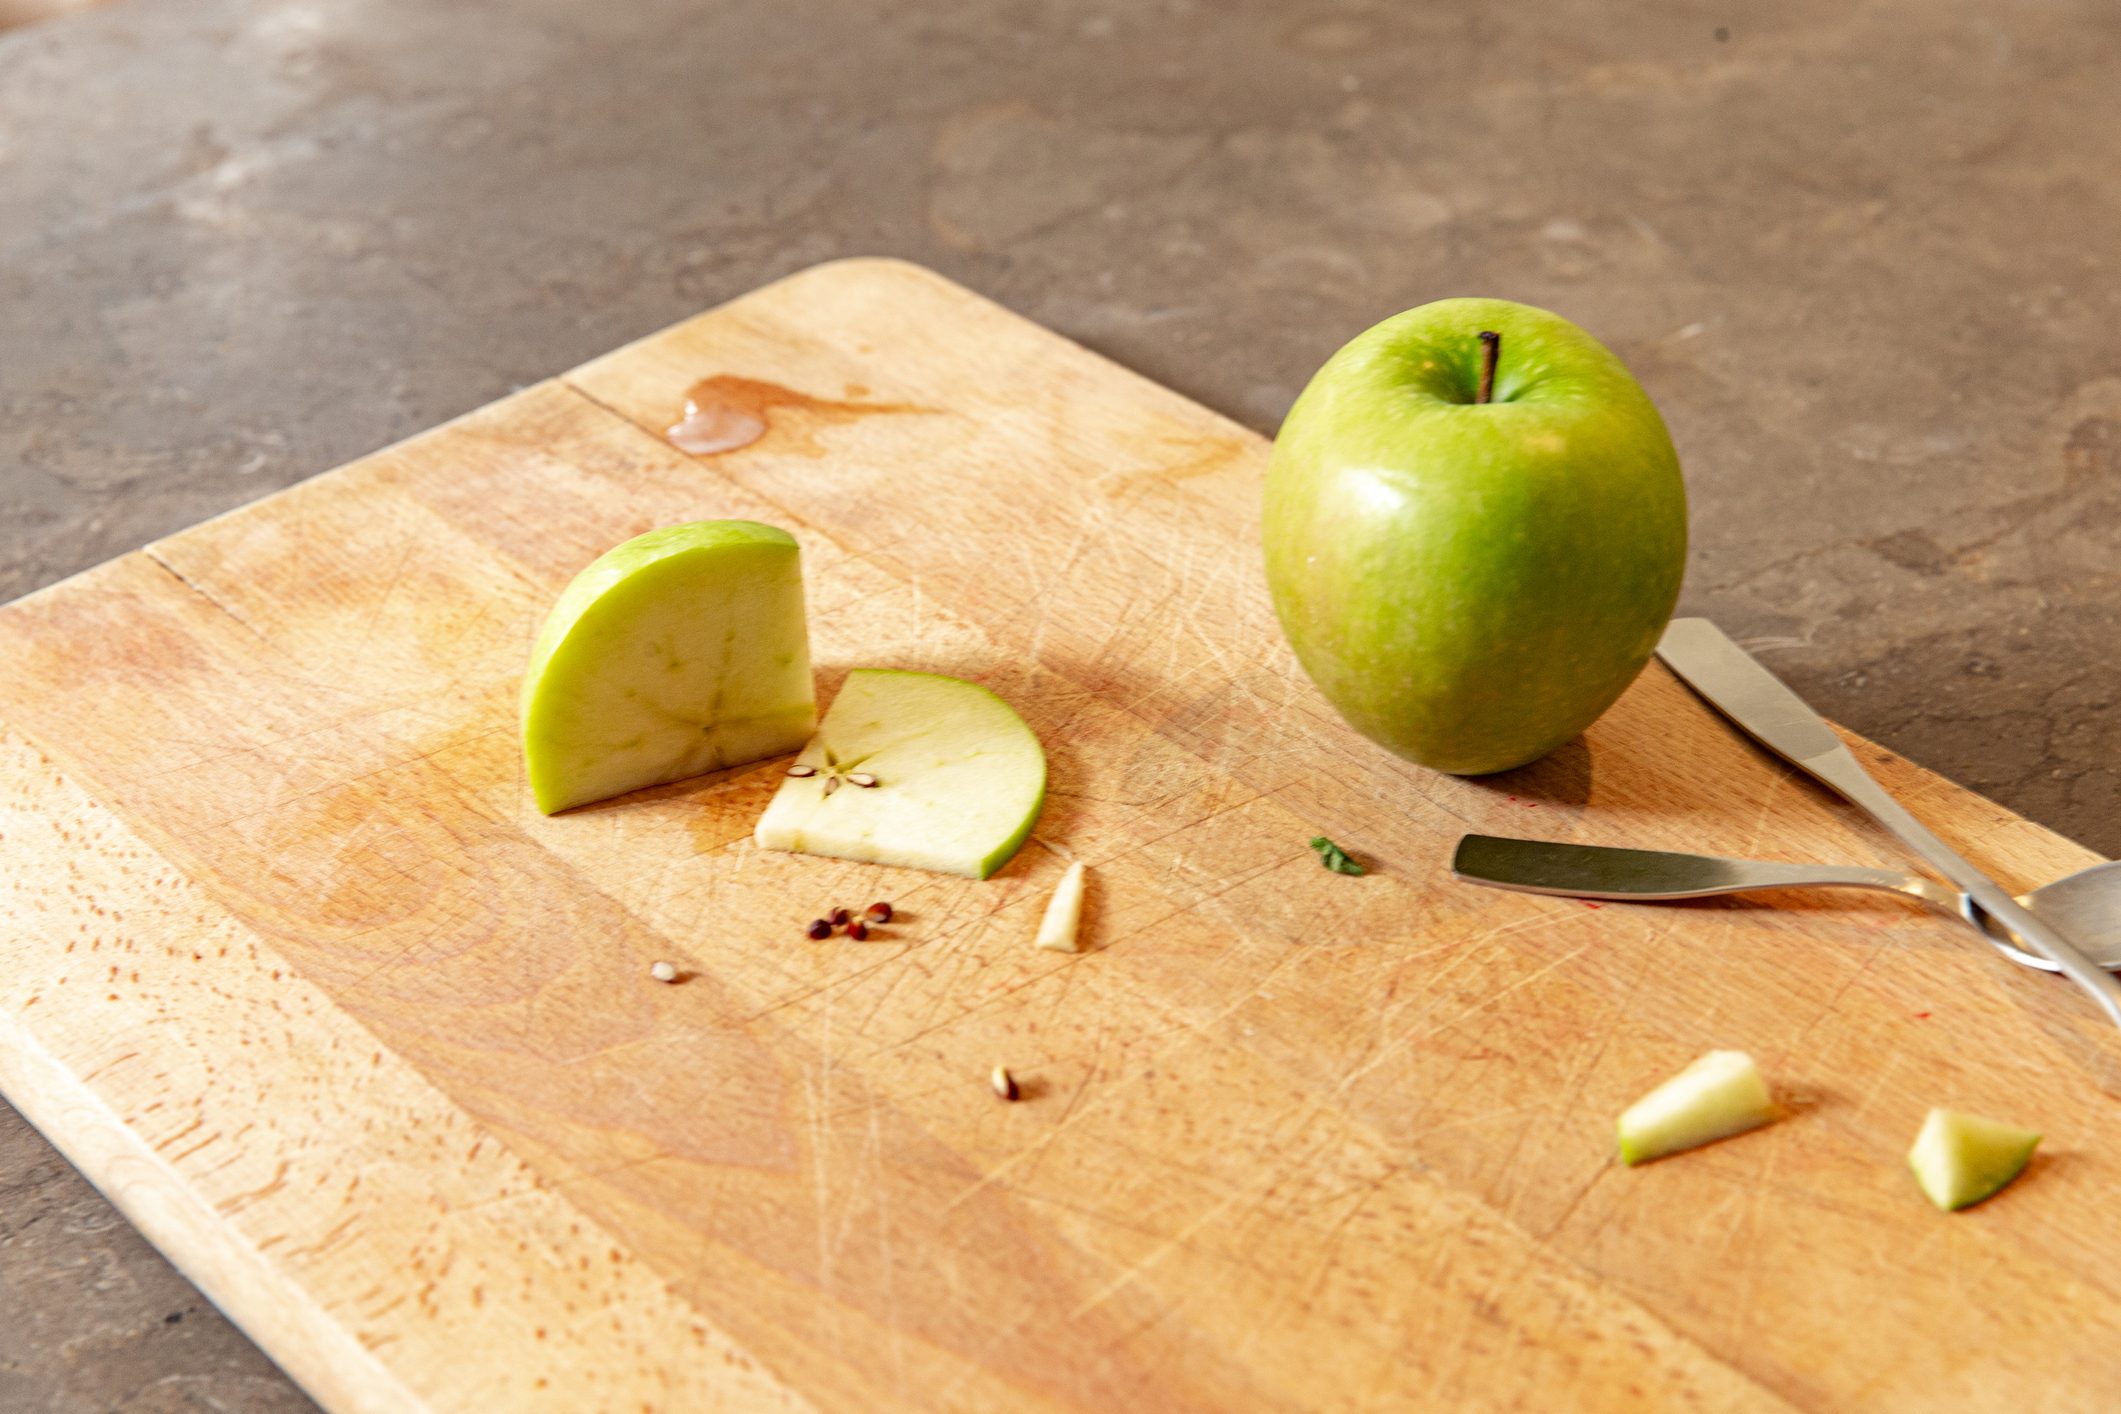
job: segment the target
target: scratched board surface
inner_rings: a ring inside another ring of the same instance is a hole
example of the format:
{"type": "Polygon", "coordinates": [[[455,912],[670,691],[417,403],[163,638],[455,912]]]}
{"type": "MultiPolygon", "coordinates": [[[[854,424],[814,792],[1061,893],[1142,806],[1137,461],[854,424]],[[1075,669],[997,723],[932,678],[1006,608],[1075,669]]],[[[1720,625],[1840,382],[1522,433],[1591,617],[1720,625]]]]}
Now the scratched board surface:
{"type": "MultiPolygon", "coordinates": [[[[2121,1224],[2086,1221],[2115,1191],[2115,1039],[2066,985],[2006,965],[1951,924],[1893,898],[1792,894],[1767,902],[1603,908],[1453,885],[1445,861],[1465,830],[1884,864],[1904,862],[1848,812],[1751,750],[1655,667],[1587,737],[1520,773],[1466,782],[1398,763],[1345,728],[1301,677],[1274,627],[1255,560],[1263,440],[914,266],[861,260],[802,273],[480,412],[0,609],[0,1087],[289,1370],[334,1408],[704,1409],[2094,1408],[2121,1380],[2114,1302],[2121,1224]],[[769,762],[544,819],[529,804],[515,742],[515,685],[532,631],[561,585],[602,548],[653,526],[709,516],[765,519],[801,540],[822,695],[863,664],[970,676],[1016,704],[1050,751],[1052,789],[1033,843],[985,883],[763,852],[748,837],[779,776],[769,762]],[[1638,1171],[1614,1165],[1610,1117],[1654,1081],[1715,1046],[1752,1050],[1790,1113],[1774,1128],[1638,1171]],[[1924,1109],[1940,1102],[2038,1126],[2049,1139],[2026,1182],[1965,1216],[1930,1211],[1901,1163],[1924,1109]],[[1093,869],[1082,955],[1028,945],[1066,858],[1093,869]],[[901,916],[865,943],[803,937],[819,911],[886,897],[901,916]],[[1326,833],[1374,866],[1360,879],[1326,872],[1306,844],[1326,833]],[[664,436],[697,387],[690,454],[664,436]],[[1016,1105],[987,1091],[998,1061],[1022,1079],[1016,1105]]],[[[2082,849],[1860,742],[1919,815],[2018,888],[2087,863],[2082,849]]]]}

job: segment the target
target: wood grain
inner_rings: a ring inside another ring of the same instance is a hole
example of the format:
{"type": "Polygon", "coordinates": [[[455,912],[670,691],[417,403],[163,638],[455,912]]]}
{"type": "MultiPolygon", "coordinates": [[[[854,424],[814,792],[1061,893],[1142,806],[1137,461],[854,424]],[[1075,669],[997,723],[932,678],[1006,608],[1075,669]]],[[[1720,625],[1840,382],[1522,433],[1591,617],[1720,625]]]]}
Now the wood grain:
{"type": "MultiPolygon", "coordinates": [[[[2121,1050],[2086,1002],[1899,901],[1825,895],[1675,907],[1587,906],[1452,885],[1444,862],[1464,830],[1901,864],[1874,831],[1743,744],[1655,668],[1581,741],[1509,777],[1457,781],[1392,760],[1345,729],[1300,676],[1274,628],[1254,560],[1261,439],[915,267],[867,260],[818,267],[387,451],[0,609],[1,1087],[302,1382],[333,1407],[998,1409],[2095,1407],[2121,1376],[2113,1291],[2121,1242],[2095,1221],[2121,1160],[2108,1120],[2121,1050]],[[802,540],[823,694],[856,665],[921,667],[980,679],[1016,705],[1049,746],[1053,786],[1035,844],[986,883],[754,851],[748,830],[776,782],[764,764],[545,819],[527,801],[514,738],[513,692],[528,638],[559,586],[600,549],[651,526],[710,515],[770,520],[802,540]],[[1792,1114],[1772,1129],[1636,1172],[1613,1165],[1609,1118],[1644,1088],[1711,1045],[1753,1050],[1792,1114]],[[1932,1213],[1901,1166],[1923,1110],[1938,1102],[1998,1114],[2050,1136],[2027,1181],[1955,1219],[1932,1213]],[[790,391],[762,402],[766,436],[730,453],[688,457],[661,438],[691,386],[715,377],[790,391]],[[1093,869],[1082,955],[1036,951],[1029,938],[1065,854],[1093,869]],[[867,944],[804,940],[808,917],[884,897],[901,917],[867,944]],[[1325,832],[1377,866],[1361,880],[1322,871],[1305,843],[1325,832]],[[1027,1100],[1003,1106],[984,1087],[997,1061],[1024,1080],[1027,1100]]],[[[1860,741],[1885,781],[1942,834],[2019,887],[2088,863],[2085,851],[1860,741]]]]}

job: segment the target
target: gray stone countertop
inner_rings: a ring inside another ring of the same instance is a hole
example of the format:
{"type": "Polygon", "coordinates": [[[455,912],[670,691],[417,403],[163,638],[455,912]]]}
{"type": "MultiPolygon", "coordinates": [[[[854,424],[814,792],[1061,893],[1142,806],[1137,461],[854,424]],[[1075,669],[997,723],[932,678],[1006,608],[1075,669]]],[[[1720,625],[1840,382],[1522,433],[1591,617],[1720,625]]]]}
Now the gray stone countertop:
{"type": "MultiPolygon", "coordinates": [[[[895,254],[928,264],[1265,432],[1336,343],[1389,312],[1450,293],[1501,294],[1561,310],[1608,341],[1638,372],[1672,424],[1692,485],[1695,542],[1684,609],[1717,617],[1835,718],[2101,851],[2121,846],[2121,633],[2121,9],[2107,0],[1774,0],[1770,3],[1547,4],[969,0],[525,0],[499,7],[403,0],[130,0],[0,35],[0,600],[16,595],[404,436],[790,271],[837,255],[895,254]]],[[[0,1409],[294,1409],[305,1401],[4,1105],[0,1110],[0,1409]]]]}

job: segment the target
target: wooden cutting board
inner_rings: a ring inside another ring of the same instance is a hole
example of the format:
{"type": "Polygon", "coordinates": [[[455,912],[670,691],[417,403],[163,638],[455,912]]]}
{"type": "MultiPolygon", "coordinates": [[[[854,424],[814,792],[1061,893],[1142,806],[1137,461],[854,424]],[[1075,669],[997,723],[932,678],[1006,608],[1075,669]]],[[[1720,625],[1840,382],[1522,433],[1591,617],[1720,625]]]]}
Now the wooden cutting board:
{"type": "MultiPolygon", "coordinates": [[[[1465,830],[1890,865],[1904,862],[1870,827],[1745,744],[1655,667],[1587,737],[1523,772],[1468,782],[1398,763],[1345,728],[1298,672],[1273,623],[1255,560],[1262,439],[916,267],[856,260],[803,273],[432,432],[14,603],[0,623],[0,1088],[321,1401],[337,1409],[1160,1410],[1306,1408],[2093,1409],[2121,1386],[2116,1040],[2085,1000],[1896,899],[1819,894],[1696,906],[1591,906],[1454,885],[1445,861],[1465,830]],[[515,684],[532,630],[563,583],[599,550],[657,524],[724,515],[781,523],[802,541],[824,694],[854,665],[912,666],[977,678],[1018,706],[1049,747],[1053,785],[1034,844],[986,883],[761,852],[747,837],[779,774],[762,764],[547,820],[529,806],[515,742],[515,684]],[[1610,1120],[1635,1095],[1711,1046],[1752,1050],[1792,1113],[1774,1128],[1637,1171],[1614,1165],[1610,1120]],[[1941,1102],[2041,1127],[2049,1139],[2025,1182],[1965,1216],[1931,1211],[1902,1164],[1925,1108],[1941,1102]],[[720,455],[683,455],[660,435],[697,382],[765,435],[720,455]],[[1065,857],[1093,866],[1084,955],[1028,946],[1065,857]],[[807,941],[807,919],[885,897],[902,917],[867,943],[807,941]],[[1305,843],[1323,832],[1376,865],[1360,880],[1324,872],[1305,843]],[[1014,1106],[986,1089],[998,1061],[1025,1083],[1014,1106]]],[[[1862,742],[1886,783],[1952,842],[2019,888],[2088,863],[2087,852],[1862,742]]]]}

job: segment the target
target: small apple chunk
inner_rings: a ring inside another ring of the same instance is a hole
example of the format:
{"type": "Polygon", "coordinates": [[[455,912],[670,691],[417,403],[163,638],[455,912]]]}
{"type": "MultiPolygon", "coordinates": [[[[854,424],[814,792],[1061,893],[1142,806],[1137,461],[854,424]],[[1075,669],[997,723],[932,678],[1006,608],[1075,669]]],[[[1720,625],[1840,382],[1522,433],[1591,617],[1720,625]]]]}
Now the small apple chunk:
{"type": "Polygon", "coordinates": [[[1775,1118],[1775,1109],[1764,1080],[1749,1054],[1735,1051],[1710,1051],[1629,1107],[1618,1120],[1619,1153],[1624,1164],[1635,1165],[1763,1126],[1775,1118]]]}
{"type": "Polygon", "coordinates": [[[1941,1108],[1931,1108],[1907,1159],[1919,1185],[1934,1204],[1943,1211],[1955,1211],[1983,1201],[2014,1181],[2028,1164],[2042,1136],[2015,1126],[1941,1108]]]}
{"type": "Polygon", "coordinates": [[[610,550],[589,565],[564,590],[537,636],[521,691],[522,736],[528,779],[537,807],[545,814],[797,749],[817,724],[798,547],[786,531],[747,520],[692,522],[648,532],[610,550]]]}
{"type": "Polygon", "coordinates": [[[1042,949],[1073,953],[1079,950],[1078,939],[1084,897],[1085,871],[1082,863],[1076,861],[1068,866],[1047,905],[1036,936],[1035,945],[1042,949]]]}
{"type": "Polygon", "coordinates": [[[1028,837],[1042,806],[1046,775],[1045,755],[1036,736],[1011,707],[983,687],[944,675],[860,668],[851,673],[756,827],[755,840],[762,847],[985,878],[1006,863],[1028,837]]]}

